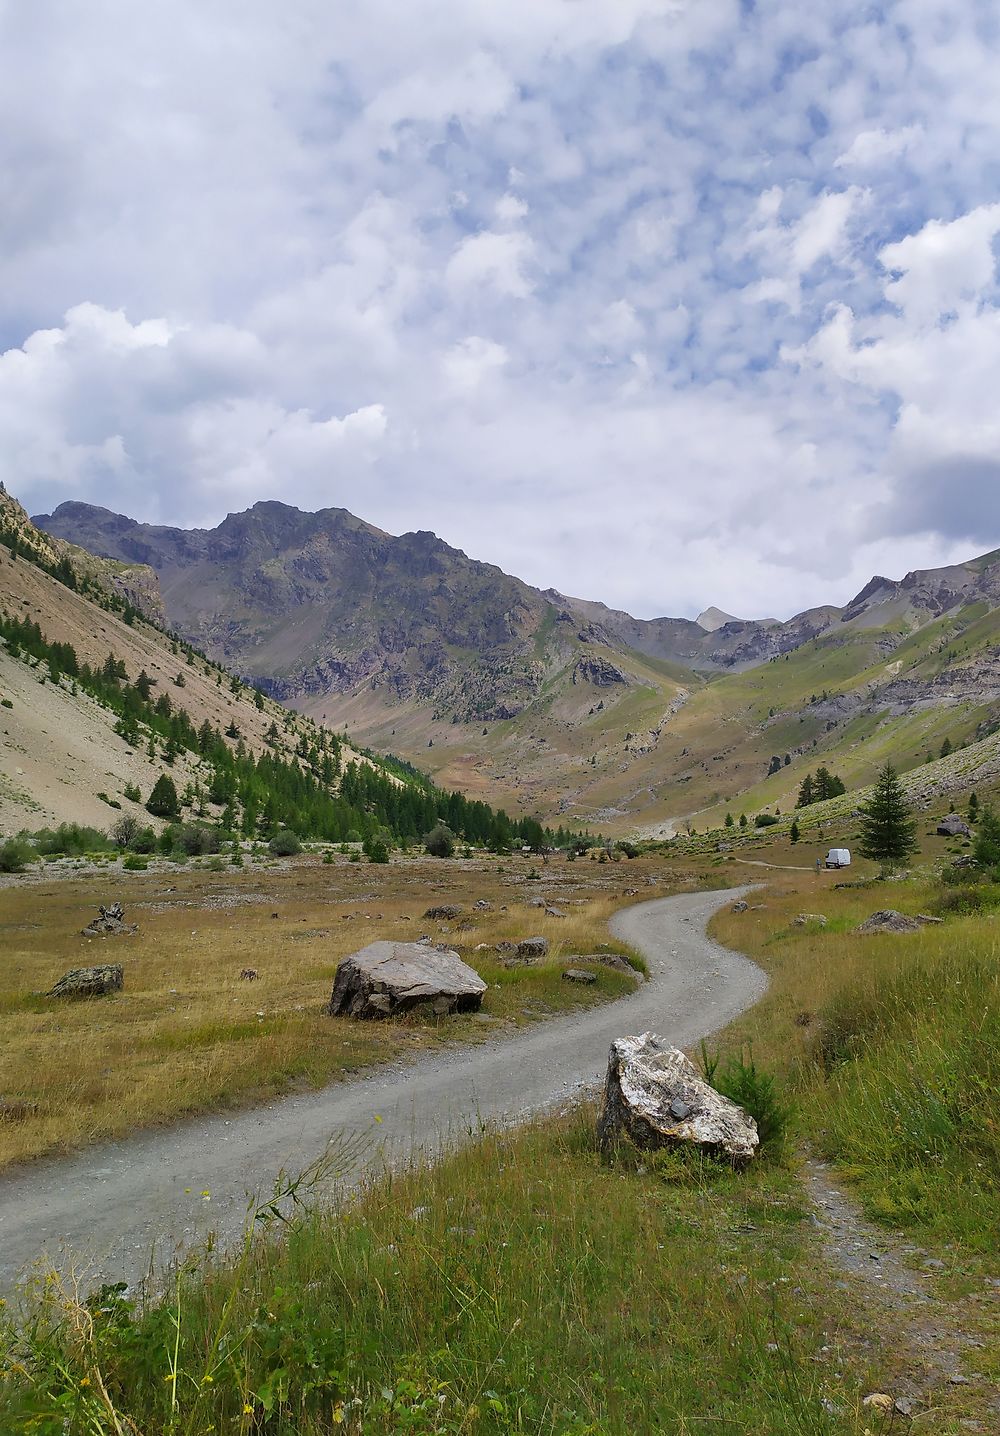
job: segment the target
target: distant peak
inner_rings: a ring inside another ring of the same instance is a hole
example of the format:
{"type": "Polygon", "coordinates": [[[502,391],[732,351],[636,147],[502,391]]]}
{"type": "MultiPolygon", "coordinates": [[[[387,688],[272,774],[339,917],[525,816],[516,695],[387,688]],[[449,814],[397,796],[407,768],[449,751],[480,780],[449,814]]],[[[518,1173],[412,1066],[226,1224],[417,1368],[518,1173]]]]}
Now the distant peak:
{"type": "Polygon", "coordinates": [[[693,621],[706,632],[714,632],[729,622],[739,622],[734,616],[726,613],[717,607],[712,606],[706,609],[693,621]]]}

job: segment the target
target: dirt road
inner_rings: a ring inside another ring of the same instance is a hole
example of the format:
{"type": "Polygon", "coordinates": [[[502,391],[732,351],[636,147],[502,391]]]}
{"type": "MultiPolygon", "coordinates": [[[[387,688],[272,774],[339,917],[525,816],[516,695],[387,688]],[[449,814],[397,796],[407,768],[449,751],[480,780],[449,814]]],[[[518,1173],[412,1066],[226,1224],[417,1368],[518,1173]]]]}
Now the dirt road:
{"type": "Polygon", "coordinates": [[[754,963],[711,942],[704,929],[712,913],[747,889],[690,894],[644,903],[617,913],[611,924],[613,935],[634,945],[647,958],[651,978],[632,995],[582,1014],[555,1019],[513,1036],[374,1071],[371,1076],[229,1116],[212,1115],[59,1159],[45,1160],[0,1180],[0,1287],[7,1287],[34,1261],[82,1272],[86,1287],[110,1280],[135,1281],[211,1233],[224,1245],[242,1232],[249,1192],[269,1192],[280,1171],[298,1172],[320,1154],[337,1134],[361,1134],[372,1139],[363,1160],[370,1166],[413,1154],[426,1155],[475,1131],[481,1121],[514,1121],[554,1106],[581,1087],[602,1079],[610,1040],[625,1033],[655,1030],[684,1048],[725,1024],[761,997],[767,980],[754,963]]]}

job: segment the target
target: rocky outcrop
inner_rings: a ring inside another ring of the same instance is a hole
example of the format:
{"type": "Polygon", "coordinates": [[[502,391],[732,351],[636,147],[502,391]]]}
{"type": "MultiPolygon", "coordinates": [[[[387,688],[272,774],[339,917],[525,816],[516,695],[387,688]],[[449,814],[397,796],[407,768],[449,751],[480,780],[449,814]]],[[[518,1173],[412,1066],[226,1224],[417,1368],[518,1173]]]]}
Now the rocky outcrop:
{"type": "Polygon", "coordinates": [[[428,908],[423,914],[423,918],[427,920],[439,920],[444,921],[453,920],[459,917],[462,911],[461,907],[457,905],[442,904],[428,908]]]}
{"type": "Polygon", "coordinates": [[[47,995],[53,997],[87,998],[107,995],[123,989],[123,968],[121,964],[108,964],[69,970],[54,986],[47,995]]]}
{"type": "Polygon", "coordinates": [[[573,684],[588,682],[598,687],[611,687],[617,685],[628,686],[630,681],[624,672],[616,665],[604,658],[596,655],[589,655],[578,660],[573,670],[572,679],[573,684]]]}
{"type": "Polygon", "coordinates": [[[380,1019],[423,1007],[435,1016],[479,1010],[487,984],[454,951],[424,943],[378,941],[344,959],[338,967],[330,1000],[325,1010],[331,1015],[344,1015],[364,1019],[380,1019]]]}
{"type": "Polygon", "coordinates": [[[612,1042],[597,1132],[600,1147],[605,1150],[624,1137],[642,1149],[691,1144],[738,1164],[753,1158],[760,1142],[754,1120],[734,1103],[712,1089],[685,1055],[656,1034],[646,1032],[639,1036],[625,1036],[612,1042]]]}

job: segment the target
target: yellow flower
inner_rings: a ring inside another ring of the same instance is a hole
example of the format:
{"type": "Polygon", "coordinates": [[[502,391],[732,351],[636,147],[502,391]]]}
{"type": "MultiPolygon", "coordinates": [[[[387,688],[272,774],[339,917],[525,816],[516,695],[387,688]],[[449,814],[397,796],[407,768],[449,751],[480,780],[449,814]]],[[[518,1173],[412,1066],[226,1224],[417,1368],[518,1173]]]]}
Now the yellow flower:
{"type": "Polygon", "coordinates": [[[381,1115],[375,1114],[374,1121],[378,1124],[380,1124],[384,1121],[381,1115]]]}
{"type": "Polygon", "coordinates": [[[343,1404],[338,1404],[334,1409],[332,1416],[334,1424],[343,1424],[345,1417],[343,1404]]]}
{"type": "Polygon", "coordinates": [[[211,1374],[206,1373],[202,1379],[202,1384],[213,1384],[214,1379],[211,1374]]]}
{"type": "Polygon", "coordinates": [[[245,1402],[243,1408],[243,1414],[253,1414],[254,1408],[252,1404],[245,1402]]]}
{"type": "Polygon", "coordinates": [[[81,1388],[89,1387],[91,1383],[89,1377],[85,1376],[81,1378],[80,1385],[81,1388]]]}

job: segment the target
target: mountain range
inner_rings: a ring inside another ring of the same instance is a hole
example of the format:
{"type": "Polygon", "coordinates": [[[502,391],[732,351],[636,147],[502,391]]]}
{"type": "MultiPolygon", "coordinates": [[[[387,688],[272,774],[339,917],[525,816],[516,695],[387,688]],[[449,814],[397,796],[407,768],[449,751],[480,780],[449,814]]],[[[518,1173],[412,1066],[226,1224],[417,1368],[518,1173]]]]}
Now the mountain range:
{"type": "Polygon", "coordinates": [[[862,781],[887,743],[905,768],[990,729],[1000,702],[1000,553],[894,580],[876,575],[847,606],[823,605],[786,619],[738,619],[711,607],[697,618],[638,619],[595,601],[537,589],[423,531],[393,536],[336,507],[309,514],[273,500],[229,516],[213,530],[155,526],[91,505],[71,501],[33,520],[39,529],[137,573],[155,573],[159,594],[145,593],[180,635],[273,697],[349,734],[353,741],[400,754],[451,786],[518,810],[598,825],[665,830],[692,815],[714,821],[728,804],[788,804],[803,763],[819,757],[862,781]]]}

